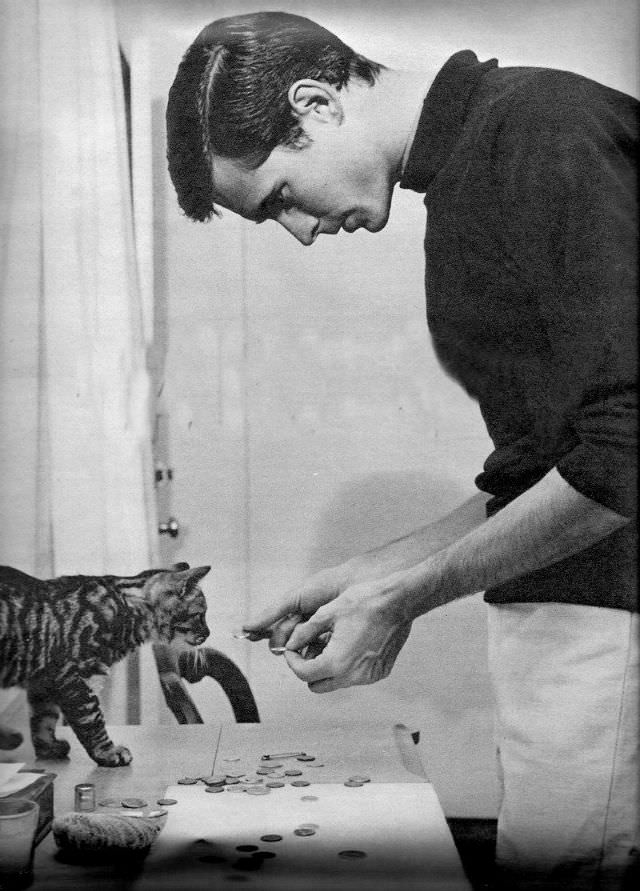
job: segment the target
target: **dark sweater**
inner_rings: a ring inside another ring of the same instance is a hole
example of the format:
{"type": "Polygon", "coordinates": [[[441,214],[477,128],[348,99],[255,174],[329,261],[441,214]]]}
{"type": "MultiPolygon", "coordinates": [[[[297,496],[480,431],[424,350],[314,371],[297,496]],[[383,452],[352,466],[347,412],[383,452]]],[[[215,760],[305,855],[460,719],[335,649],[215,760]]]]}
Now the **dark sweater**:
{"type": "Polygon", "coordinates": [[[400,187],[424,193],[428,216],[425,242],[428,322],[437,356],[446,370],[477,400],[494,447],[475,483],[491,495],[487,511],[495,512],[534,484],[553,467],[580,493],[633,520],[630,524],[577,555],[486,592],[488,602],[559,601],[637,610],[636,556],[637,434],[637,151],[638,103],[633,98],[572,73],[540,68],[499,68],[495,59],[481,64],[470,50],[453,55],[439,73],[428,93],[400,187]]]}

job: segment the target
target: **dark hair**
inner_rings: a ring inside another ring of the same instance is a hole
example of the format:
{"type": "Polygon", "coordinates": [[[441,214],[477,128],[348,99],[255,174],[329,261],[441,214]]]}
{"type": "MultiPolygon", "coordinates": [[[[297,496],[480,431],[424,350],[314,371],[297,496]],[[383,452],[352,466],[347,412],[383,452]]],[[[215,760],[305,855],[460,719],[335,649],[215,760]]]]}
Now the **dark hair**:
{"type": "Polygon", "coordinates": [[[168,145],[167,154],[169,171],[181,207],[192,220],[205,221],[215,212],[210,153],[240,160],[250,169],[258,168],[278,145],[303,146],[303,131],[288,102],[288,88],[298,79],[311,78],[325,82],[340,90],[353,77],[373,85],[382,66],[356,53],[333,34],[307,18],[280,12],[259,12],[218,19],[205,27],[184,55],[169,94],[166,116],[168,145]]]}

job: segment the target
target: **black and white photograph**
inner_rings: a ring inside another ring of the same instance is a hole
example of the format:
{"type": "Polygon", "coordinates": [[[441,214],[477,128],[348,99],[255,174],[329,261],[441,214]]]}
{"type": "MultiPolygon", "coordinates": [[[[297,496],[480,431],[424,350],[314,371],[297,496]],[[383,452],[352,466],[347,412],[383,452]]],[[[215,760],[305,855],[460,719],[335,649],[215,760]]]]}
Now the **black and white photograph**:
{"type": "Polygon", "coordinates": [[[640,644],[637,570],[638,165],[640,11],[634,0],[11,0],[0,1],[0,891],[209,891],[244,886],[249,891],[629,891],[640,880],[640,644]]]}

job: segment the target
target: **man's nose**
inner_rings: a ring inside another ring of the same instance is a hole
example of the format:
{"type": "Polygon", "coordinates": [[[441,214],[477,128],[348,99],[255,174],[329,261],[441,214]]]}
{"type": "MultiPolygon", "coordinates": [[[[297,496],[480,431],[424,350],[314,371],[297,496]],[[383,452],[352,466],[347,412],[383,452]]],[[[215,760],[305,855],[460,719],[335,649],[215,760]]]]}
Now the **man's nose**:
{"type": "Polygon", "coordinates": [[[309,246],[315,241],[319,231],[319,219],[294,208],[290,208],[281,212],[276,221],[281,224],[286,230],[305,246],[309,246]]]}

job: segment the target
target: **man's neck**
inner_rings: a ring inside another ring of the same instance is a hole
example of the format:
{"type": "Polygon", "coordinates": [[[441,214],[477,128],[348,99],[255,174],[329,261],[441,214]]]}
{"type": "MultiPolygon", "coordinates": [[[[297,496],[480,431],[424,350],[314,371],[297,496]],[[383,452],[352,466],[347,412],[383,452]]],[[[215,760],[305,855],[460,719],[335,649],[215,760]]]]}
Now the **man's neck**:
{"type": "Polygon", "coordinates": [[[368,108],[374,132],[378,132],[384,153],[388,160],[395,181],[400,181],[405,161],[412,143],[426,94],[438,72],[395,70],[388,69],[381,72],[379,79],[371,91],[371,102],[368,108]]]}

